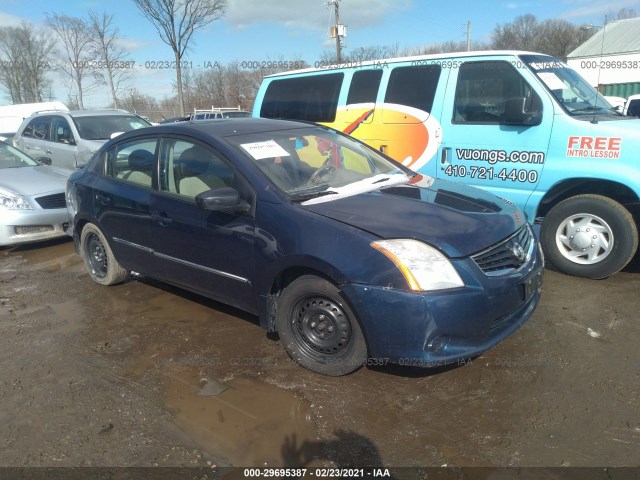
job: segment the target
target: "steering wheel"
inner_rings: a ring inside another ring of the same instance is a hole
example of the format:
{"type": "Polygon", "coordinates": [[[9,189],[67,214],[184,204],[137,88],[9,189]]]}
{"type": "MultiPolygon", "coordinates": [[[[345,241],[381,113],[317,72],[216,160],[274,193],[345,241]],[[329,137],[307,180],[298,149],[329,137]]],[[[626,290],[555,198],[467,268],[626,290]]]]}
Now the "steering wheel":
{"type": "Polygon", "coordinates": [[[329,165],[323,165],[312,174],[306,184],[314,185],[319,184],[328,177],[336,171],[336,167],[329,165]]]}

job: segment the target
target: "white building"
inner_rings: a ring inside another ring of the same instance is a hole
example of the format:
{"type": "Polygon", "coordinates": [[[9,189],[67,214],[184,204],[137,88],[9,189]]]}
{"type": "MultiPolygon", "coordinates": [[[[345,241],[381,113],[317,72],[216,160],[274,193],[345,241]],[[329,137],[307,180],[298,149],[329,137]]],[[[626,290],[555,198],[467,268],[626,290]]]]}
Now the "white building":
{"type": "Polygon", "coordinates": [[[605,95],[628,98],[630,95],[640,93],[640,17],[610,22],[599,28],[599,31],[568,55],[567,64],[581,74],[592,86],[596,87],[605,95]]]}

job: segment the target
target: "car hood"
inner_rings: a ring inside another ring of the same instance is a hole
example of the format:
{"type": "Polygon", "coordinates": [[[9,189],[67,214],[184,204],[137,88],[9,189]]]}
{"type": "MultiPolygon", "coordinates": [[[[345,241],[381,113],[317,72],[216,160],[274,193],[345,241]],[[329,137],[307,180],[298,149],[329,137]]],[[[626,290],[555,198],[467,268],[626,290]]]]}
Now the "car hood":
{"type": "Polygon", "coordinates": [[[51,167],[45,166],[31,166],[27,167],[8,168],[0,170],[0,187],[23,196],[31,196],[40,194],[65,190],[67,176],[51,167]]]}
{"type": "Polygon", "coordinates": [[[304,209],[358,228],[382,238],[415,238],[438,248],[450,257],[461,257],[470,255],[493,245],[511,235],[526,222],[524,213],[508,201],[478,189],[446,181],[424,177],[421,182],[386,188],[326,202],[300,206],[304,209]]]}

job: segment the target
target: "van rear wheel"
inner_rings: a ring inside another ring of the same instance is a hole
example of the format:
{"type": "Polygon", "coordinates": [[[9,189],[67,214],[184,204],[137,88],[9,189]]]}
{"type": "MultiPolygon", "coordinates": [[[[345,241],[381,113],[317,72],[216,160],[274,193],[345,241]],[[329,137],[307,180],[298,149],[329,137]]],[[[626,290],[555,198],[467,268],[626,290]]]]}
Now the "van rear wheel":
{"type": "Polygon", "coordinates": [[[596,195],[579,195],[565,200],[554,206],[545,218],[542,226],[541,237],[543,248],[548,259],[562,272],[570,275],[595,279],[605,278],[614,274],[626,266],[633,257],[638,247],[638,231],[632,215],[619,203],[607,197],[596,195]]]}

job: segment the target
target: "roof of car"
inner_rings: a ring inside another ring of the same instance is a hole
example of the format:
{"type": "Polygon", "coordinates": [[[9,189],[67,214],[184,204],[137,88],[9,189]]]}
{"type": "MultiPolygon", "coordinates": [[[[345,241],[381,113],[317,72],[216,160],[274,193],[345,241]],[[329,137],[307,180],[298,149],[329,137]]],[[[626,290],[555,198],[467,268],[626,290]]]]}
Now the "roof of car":
{"type": "Polygon", "coordinates": [[[102,109],[98,110],[74,110],[66,112],[73,117],[93,116],[116,115],[134,115],[129,112],[125,110],[113,109],[102,109]]]}
{"type": "MultiPolygon", "coordinates": [[[[151,127],[159,133],[180,133],[187,134],[196,132],[210,136],[219,138],[246,134],[257,133],[312,126],[313,124],[299,121],[256,118],[234,118],[232,119],[198,120],[172,123],[159,125],[151,127]]],[[[149,133],[150,129],[145,129],[145,133],[149,133]]]]}

